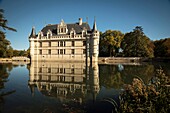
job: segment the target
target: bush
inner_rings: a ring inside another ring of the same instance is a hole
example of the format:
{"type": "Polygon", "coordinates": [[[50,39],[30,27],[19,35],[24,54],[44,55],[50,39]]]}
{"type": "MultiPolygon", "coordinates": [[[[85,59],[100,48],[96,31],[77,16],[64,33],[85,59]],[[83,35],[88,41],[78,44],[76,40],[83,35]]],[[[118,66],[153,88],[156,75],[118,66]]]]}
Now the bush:
{"type": "Polygon", "coordinates": [[[152,113],[166,113],[170,112],[170,94],[169,90],[170,88],[169,84],[170,82],[168,77],[164,74],[162,69],[157,69],[156,72],[155,76],[150,80],[149,84],[145,85],[143,81],[139,78],[137,77],[133,79],[132,84],[126,85],[125,90],[120,96],[120,112],[123,113],[129,112],[130,113],[141,113],[145,112],[152,113]]]}

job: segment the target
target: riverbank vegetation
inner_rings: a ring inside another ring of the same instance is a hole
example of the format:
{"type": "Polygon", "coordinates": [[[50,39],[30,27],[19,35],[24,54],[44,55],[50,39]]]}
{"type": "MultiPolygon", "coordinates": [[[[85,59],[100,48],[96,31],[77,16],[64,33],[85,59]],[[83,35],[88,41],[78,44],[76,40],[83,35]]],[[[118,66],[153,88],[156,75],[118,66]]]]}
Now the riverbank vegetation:
{"type": "Polygon", "coordinates": [[[168,38],[152,41],[148,36],[147,37],[143,31],[143,28],[140,26],[136,26],[134,30],[130,32],[124,34],[120,31],[110,30],[106,30],[104,33],[100,33],[99,54],[100,57],[110,57],[114,56],[125,57],[147,57],[151,58],[158,57],[170,57],[170,38],[168,38]]]}
{"type": "Polygon", "coordinates": [[[168,113],[170,110],[170,99],[169,101],[170,95],[170,82],[169,78],[165,75],[162,69],[157,69],[156,72],[155,76],[152,78],[148,84],[146,84],[138,77],[134,78],[132,84],[130,84],[126,85],[125,90],[120,96],[120,105],[119,112],[122,113],[143,113],[147,112],[148,113],[168,113]]]}

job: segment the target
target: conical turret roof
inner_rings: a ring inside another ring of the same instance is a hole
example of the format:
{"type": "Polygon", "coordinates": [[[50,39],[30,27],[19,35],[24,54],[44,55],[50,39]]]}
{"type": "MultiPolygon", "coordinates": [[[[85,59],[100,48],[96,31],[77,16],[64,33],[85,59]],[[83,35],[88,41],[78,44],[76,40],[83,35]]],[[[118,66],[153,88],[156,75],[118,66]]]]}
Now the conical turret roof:
{"type": "Polygon", "coordinates": [[[92,31],[97,31],[96,19],[94,19],[94,22],[92,31]]]}
{"type": "Polygon", "coordinates": [[[31,32],[30,37],[36,37],[36,34],[35,27],[32,27],[32,31],[31,32]]]}

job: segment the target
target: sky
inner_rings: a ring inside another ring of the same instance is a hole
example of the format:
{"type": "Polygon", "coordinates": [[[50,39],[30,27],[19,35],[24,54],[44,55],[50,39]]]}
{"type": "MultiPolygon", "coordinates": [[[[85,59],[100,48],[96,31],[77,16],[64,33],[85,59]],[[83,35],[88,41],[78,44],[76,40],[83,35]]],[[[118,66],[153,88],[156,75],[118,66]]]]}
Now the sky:
{"type": "Polygon", "coordinates": [[[16,32],[5,30],[7,39],[11,42],[11,46],[15,49],[21,50],[25,49],[26,51],[29,47],[29,42],[28,38],[31,32],[32,27],[35,26],[36,32],[37,34],[46,24],[59,24],[62,18],[65,23],[74,23],[78,22],[78,18],[82,18],[84,22],[88,22],[92,29],[95,16],[97,27],[99,31],[104,32],[107,30],[119,30],[124,33],[131,32],[137,26],[142,26],[144,32],[146,36],[147,36],[152,40],[157,40],[170,37],[170,0],[0,0],[0,8],[5,9],[4,15],[8,22],[8,26],[15,28],[18,31],[16,32]]]}

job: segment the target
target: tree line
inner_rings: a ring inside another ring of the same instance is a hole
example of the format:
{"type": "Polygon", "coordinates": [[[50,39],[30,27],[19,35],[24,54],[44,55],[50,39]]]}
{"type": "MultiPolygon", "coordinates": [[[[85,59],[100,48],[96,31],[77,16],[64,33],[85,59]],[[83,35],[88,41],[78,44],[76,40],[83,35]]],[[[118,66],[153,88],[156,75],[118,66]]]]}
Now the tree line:
{"type": "Polygon", "coordinates": [[[115,56],[116,57],[147,57],[151,58],[156,57],[170,57],[170,38],[160,39],[161,40],[152,41],[149,37],[144,34],[143,29],[141,26],[136,26],[133,30],[133,31],[126,33],[125,34],[120,31],[116,30],[106,30],[104,33],[100,32],[100,36],[99,51],[99,56],[102,57],[111,57],[115,56]]]}

